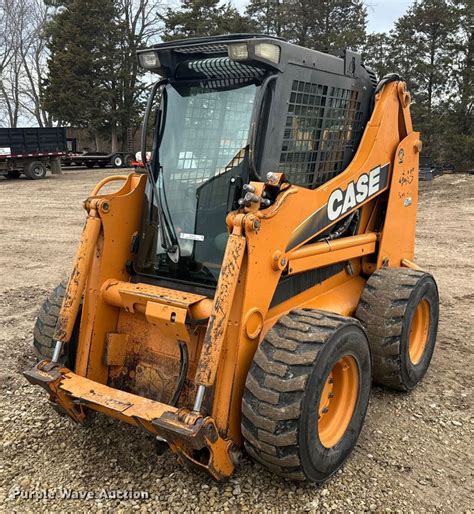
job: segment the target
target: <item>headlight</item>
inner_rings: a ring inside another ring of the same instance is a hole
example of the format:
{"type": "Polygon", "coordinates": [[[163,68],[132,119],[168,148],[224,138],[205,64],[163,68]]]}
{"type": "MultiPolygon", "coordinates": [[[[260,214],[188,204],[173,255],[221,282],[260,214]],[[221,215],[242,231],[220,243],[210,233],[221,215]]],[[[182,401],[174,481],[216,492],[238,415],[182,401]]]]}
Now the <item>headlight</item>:
{"type": "Polygon", "coordinates": [[[140,64],[143,68],[151,69],[160,67],[160,62],[156,51],[150,51],[148,52],[144,52],[139,54],[139,58],[140,64]]]}
{"type": "Polygon", "coordinates": [[[280,48],[278,45],[270,43],[257,43],[255,46],[255,54],[256,56],[270,61],[276,64],[278,64],[280,60],[280,48]]]}
{"type": "Polygon", "coordinates": [[[230,59],[235,60],[244,60],[248,59],[249,56],[247,43],[241,43],[237,44],[233,44],[228,46],[228,54],[230,59]]]}

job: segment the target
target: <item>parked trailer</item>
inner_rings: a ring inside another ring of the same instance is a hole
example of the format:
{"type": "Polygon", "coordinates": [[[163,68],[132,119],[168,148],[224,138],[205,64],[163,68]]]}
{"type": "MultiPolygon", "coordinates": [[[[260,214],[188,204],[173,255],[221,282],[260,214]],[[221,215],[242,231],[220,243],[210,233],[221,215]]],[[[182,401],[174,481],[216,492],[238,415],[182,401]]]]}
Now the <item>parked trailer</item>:
{"type": "Polygon", "coordinates": [[[116,168],[120,168],[125,167],[129,168],[133,166],[133,162],[135,158],[133,153],[129,152],[114,152],[110,153],[94,152],[86,152],[82,153],[68,152],[69,153],[61,158],[63,166],[70,166],[74,165],[79,166],[84,166],[91,168],[96,166],[101,167],[105,167],[110,166],[116,168]]]}
{"type": "Polygon", "coordinates": [[[62,127],[36,128],[0,128],[0,173],[10,178],[17,178],[23,173],[27,178],[32,180],[44,178],[48,168],[54,173],[61,173],[61,156],[65,155],[67,150],[66,129],[62,127]]]}

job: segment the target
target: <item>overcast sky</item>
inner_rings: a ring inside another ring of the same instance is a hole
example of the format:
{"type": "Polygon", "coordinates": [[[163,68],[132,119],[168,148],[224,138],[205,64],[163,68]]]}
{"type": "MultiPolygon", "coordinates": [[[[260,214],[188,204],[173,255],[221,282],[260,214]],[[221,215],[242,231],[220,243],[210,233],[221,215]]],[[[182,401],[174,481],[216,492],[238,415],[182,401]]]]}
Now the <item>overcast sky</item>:
{"type": "MultiPolygon", "coordinates": [[[[370,0],[366,2],[368,13],[368,32],[386,32],[393,28],[393,24],[399,17],[405,13],[407,9],[413,2],[412,0],[370,0]]],[[[237,8],[242,9],[248,2],[248,0],[230,0],[237,8]]]]}

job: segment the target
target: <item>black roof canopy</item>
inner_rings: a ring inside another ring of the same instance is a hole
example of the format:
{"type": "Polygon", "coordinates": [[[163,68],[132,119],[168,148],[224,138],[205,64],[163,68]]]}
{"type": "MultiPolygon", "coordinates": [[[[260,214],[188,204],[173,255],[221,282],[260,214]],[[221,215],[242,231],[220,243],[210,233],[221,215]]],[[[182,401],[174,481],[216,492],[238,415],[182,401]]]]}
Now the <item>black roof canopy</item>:
{"type": "Polygon", "coordinates": [[[235,59],[234,61],[263,70],[278,72],[283,72],[289,64],[303,67],[356,78],[361,74],[361,59],[360,54],[347,50],[337,56],[298,46],[276,37],[259,34],[230,34],[219,36],[190,38],[161,43],[150,48],[138,52],[139,57],[154,52],[157,58],[156,65],[146,66],[150,71],[155,72],[166,78],[174,79],[181,64],[185,62],[202,60],[220,57],[228,57],[229,45],[247,44],[248,52],[248,57],[244,59],[235,59]],[[280,50],[278,64],[255,54],[255,47],[263,43],[278,46],[280,50]]]}

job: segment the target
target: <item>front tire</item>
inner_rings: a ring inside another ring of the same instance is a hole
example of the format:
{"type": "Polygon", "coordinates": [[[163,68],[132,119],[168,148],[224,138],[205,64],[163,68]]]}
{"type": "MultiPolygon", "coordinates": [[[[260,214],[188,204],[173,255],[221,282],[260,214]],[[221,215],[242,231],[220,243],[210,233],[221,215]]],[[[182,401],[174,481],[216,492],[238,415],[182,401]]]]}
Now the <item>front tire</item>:
{"type": "Polygon", "coordinates": [[[250,456],[271,471],[283,477],[293,480],[306,480],[321,484],[338,470],[353,450],[365,419],[371,384],[371,361],[368,341],[363,329],[357,320],[321,311],[311,310],[296,310],[281,318],[270,331],[259,346],[248,374],[242,404],[242,431],[245,447],[250,456]]]}
{"type": "MultiPolygon", "coordinates": [[[[56,342],[54,338],[54,334],[67,285],[67,280],[64,280],[56,287],[42,305],[38,313],[33,332],[33,348],[38,361],[46,359],[50,360],[53,354],[56,342]]],[[[60,357],[60,363],[66,365],[73,370],[76,355],[79,332],[80,318],[81,310],[79,310],[78,316],[75,324],[70,342],[65,346],[66,352],[60,357]]]]}
{"type": "Polygon", "coordinates": [[[432,275],[425,272],[406,268],[381,268],[372,274],[368,280],[360,300],[356,315],[361,321],[367,332],[372,353],[373,373],[375,383],[399,390],[409,390],[414,388],[427,372],[435,346],[439,317],[439,297],[436,283],[432,275]]]}

